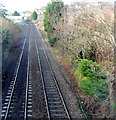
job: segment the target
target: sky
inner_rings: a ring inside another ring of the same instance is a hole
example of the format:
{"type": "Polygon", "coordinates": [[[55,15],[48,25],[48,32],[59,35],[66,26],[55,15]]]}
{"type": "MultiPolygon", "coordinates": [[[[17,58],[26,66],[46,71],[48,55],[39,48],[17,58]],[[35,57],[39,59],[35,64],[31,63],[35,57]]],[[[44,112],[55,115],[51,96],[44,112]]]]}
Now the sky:
{"type": "MultiPolygon", "coordinates": [[[[46,6],[48,2],[52,1],[50,0],[0,0],[0,3],[2,3],[8,11],[13,12],[16,10],[19,12],[28,11],[29,10],[33,10],[37,8],[41,8],[42,6],[46,6]]],[[[114,2],[116,0],[62,0],[65,4],[69,4],[74,2],[75,1],[85,1],[83,2],[88,1],[90,2],[101,1],[114,2]]]]}

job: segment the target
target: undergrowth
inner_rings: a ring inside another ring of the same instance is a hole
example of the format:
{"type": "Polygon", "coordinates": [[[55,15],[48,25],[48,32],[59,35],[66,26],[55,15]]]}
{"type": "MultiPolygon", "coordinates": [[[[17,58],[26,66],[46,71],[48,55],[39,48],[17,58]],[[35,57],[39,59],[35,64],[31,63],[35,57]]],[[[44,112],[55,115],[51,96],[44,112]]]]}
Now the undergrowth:
{"type": "Polygon", "coordinates": [[[78,82],[79,89],[80,87],[84,92],[89,94],[93,96],[94,98],[99,100],[106,99],[109,93],[108,92],[108,88],[106,74],[107,72],[100,69],[100,65],[97,64],[91,60],[83,59],[79,59],[81,60],[77,60],[76,63],[77,67],[76,69],[73,73],[75,77],[78,82]]]}

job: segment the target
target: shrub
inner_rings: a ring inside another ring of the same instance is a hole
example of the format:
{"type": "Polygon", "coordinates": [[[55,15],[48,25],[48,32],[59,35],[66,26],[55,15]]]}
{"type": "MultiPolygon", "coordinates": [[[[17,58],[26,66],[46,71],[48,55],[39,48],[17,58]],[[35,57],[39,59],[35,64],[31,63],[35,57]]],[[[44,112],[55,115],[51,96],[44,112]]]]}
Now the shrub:
{"type": "Polygon", "coordinates": [[[48,37],[48,41],[51,47],[53,47],[55,44],[55,40],[49,36],[48,37]]]}
{"type": "Polygon", "coordinates": [[[8,44],[9,42],[9,29],[3,29],[2,32],[2,36],[3,44],[8,44]]]}
{"type": "Polygon", "coordinates": [[[89,94],[93,96],[94,98],[99,99],[105,99],[108,95],[109,94],[108,91],[108,86],[106,80],[103,76],[105,76],[106,72],[101,70],[100,67],[101,66],[97,64],[91,60],[83,59],[79,59],[81,60],[75,61],[77,62],[77,66],[78,68],[75,72],[74,74],[76,78],[78,81],[79,86],[84,92],[89,94]]]}

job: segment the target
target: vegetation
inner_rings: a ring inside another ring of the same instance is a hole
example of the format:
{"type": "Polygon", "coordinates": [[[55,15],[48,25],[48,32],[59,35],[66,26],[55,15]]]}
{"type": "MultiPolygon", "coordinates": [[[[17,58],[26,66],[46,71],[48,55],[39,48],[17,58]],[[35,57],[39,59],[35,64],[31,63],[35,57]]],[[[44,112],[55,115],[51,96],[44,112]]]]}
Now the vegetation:
{"type": "Polygon", "coordinates": [[[20,26],[14,23],[8,19],[4,18],[2,18],[2,26],[1,25],[0,27],[2,27],[2,31],[1,30],[2,34],[2,54],[3,66],[5,62],[7,60],[8,54],[12,44],[15,40],[16,39],[18,34],[20,30],[20,26]]]}
{"type": "Polygon", "coordinates": [[[34,11],[31,16],[32,21],[33,20],[36,20],[38,16],[36,12],[34,11]]]}
{"type": "Polygon", "coordinates": [[[3,18],[5,18],[7,14],[7,10],[5,9],[0,9],[0,16],[3,18]]]}
{"type": "Polygon", "coordinates": [[[5,18],[7,14],[8,11],[4,8],[3,4],[0,3],[0,17],[5,18]]]}
{"type": "Polygon", "coordinates": [[[13,11],[15,12],[11,15],[14,16],[20,16],[20,13],[16,11],[13,11]]]}
{"type": "Polygon", "coordinates": [[[74,74],[78,81],[78,84],[81,89],[85,92],[91,95],[95,98],[100,100],[101,99],[106,99],[109,93],[108,92],[108,87],[106,79],[105,71],[103,71],[100,69],[100,65],[97,64],[91,60],[83,59],[81,59],[75,62],[77,62],[77,67],[78,67],[74,74]]]}
{"type": "Polygon", "coordinates": [[[2,35],[3,45],[6,44],[6,45],[10,42],[8,41],[9,37],[9,29],[4,28],[3,30],[2,28],[2,35]]]}
{"type": "Polygon", "coordinates": [[[80,2],[75,2],[74,5],[66,6],[62,4],[59,10],[57,12],[55,5],[55,4],[59,4],[54,2],[47,5],[44,15],[44,29],[47,33],[48,39],[49,44],[55,47],[51,49],[56,51],[58,53],[56,57],[60,63],[64,65],[68,74],[72,72],[73,70],[73,77],[74,77],[76,81],[76,86],[83,92],[78,94],[81,96],[82,101],[87,102],[87,96],[91,96],[91,99],[94,99],[91,104],[89,101],[85,106],[86,110],[90,113],[94,108],[93,114],[97,114],[101,115],[102,118],[103,116],[102,112],[103,103],[104,105],[104,111],[106,112],[107,116],[111,116],[110,115],[107,111],[107,107],[108,109],[110,104],[111,105],[110,109],[112,112],[115,105],[113,105],[114,101],[115,81],[114,76],[115,72],[114,61],[114,50],[116,46],[114,38],[114,16],[113,18],[114,12],[113,5],[109,3],[102,2],[98,2],[97,4],[84,3],[80,2]],[[102,107],[100,107],[96,110],[96,105],[102,107]],[[66,64],[66,59],[68,59],[68,64],[66,64]],[[85,98],[83,97],[84,95],[82,94],[86,94],[85,98]],[[107,100],[107,105],[106,103],[107,100]]]}
{"type": "Polygon", "coordinates": [[[59,21],[62,16],[61,9],[62,9],[64,5],[63,6],[63,2],[51,2],[53,3],[49,3],[46,8],[44,15],[44,29],[47,33],[50,46],[54,46],[56,42],[57,40],[59,40],[54,37],[53,36],[53,31],[55,30],[54,25],[54,23],[60,22],[59,21]]]}

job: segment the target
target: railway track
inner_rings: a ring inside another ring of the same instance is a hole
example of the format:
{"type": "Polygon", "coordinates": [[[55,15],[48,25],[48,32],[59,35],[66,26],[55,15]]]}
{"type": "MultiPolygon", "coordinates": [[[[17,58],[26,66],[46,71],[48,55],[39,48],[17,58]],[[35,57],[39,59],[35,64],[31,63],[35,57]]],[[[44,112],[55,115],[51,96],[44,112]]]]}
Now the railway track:
{"type": "Polygon", "coordinates": [[[5,96],[2,103],[3,103],[2,108],[2,119],[6,120],[7,119],[27,119],[27,117],[31,117],[31,111],[30,107],[31,109],[32,103],[31,83],[28,78],[29,74],[29,60],[30,44],[28,34],[29,31],[28,31],[23,44],[22,51],[19,57],[19,59],[16,66],[16,71],[15,69],[13,77],[11,81],[8,89],[4,96],[5,96]]]}
{"type": "Polygon", "coordinates": [[[40,68],[41,77],[44,90],[45,101],[46,103],[47,114],[49,119],[66,118],[70,120],[71,119],[66,105],[62,95],[56,79],[54,73],[52,69],[48,58],[44,48],[43,45],[42,36],[37,36],[37,30],[34,32],[36,33],[35,40],[36,49],[38,57],[38,64],[40,68]],[[37,41],[38,38],[41,39],[37,41]]]}
{"type": "MultiPolygon", "coordinates": [[[[19,61],[17,63],[16,69],[14,73],[13,79],[11,81],[8,89],[4,96],[2,108],[2,118],[3,120],[10,119],[24,119],[24,120],[33,118],[32,117],[32,85],[31,80],[29,77],[31,67],[30,64],[30,39],[34,44],[34,50],[36,51],[35,55],[37,58],[38,65],[38,69],[41,78],[36,78],[41,82],[42,90],[37,92],[41,92],[45,95],[41,96],[44,97],[45,104],[45,108],[41,108],[46,110],[44,112],[45,115],[49,120],[54,119],[61,118],[71,119],[69,113],[58,84],[54,73],[51,66],[45,50],[44,48],[41,34],[39,33],[33,24],[28,24],[29,28],[27,28],[28,31],[23,44],[22,51],[19,57],[19,61]],[[46,115],[47,113],[47,117],[46,115]]],[[[38,101],[38,104],[41,104],[41,101],[38,101]]]]}

